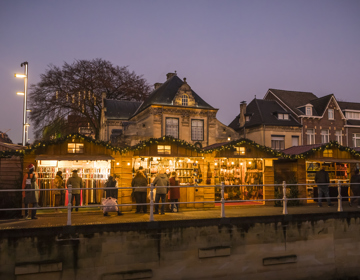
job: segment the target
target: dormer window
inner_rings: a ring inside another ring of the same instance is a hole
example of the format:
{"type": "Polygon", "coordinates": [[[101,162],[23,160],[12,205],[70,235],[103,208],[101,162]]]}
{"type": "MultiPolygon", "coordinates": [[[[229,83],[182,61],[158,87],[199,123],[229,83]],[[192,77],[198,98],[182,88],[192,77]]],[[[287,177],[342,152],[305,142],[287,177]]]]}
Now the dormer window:
{"type": "Polygon", "coordinates": [[[182,97],[182,106],[188,106],[188,96],[185,94],[183,94],[182,97]]]}
{"type": "Polygon", "coordinates": [[[289,119],[289,115],[286,113],[278,113],[278,119],[284,120],[288,120],[289,119]]]}
{"type": "Polygon", "coordinates": [[[250,116],[245,116],[245,121],[248,122],[250,121],[250,116]]]}
{"type": "Polygon", "coordinates": [[[311,116],[312,114],[312,107],[310,106],[306,106],[306,114],[307,116],[311,116]]]}

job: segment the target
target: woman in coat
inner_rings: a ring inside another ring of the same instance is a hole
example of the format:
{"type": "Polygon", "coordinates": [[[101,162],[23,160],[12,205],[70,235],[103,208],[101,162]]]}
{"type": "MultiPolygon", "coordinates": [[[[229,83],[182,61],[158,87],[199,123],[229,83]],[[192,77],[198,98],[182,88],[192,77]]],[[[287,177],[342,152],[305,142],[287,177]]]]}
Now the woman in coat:
{"type": "Polygon", "coordinates": [[[170,212],[179,212],[179,204],[177,202],[179,201],[180,197],[180,188],[178,187],[172,187],[175,186],[179,186],[179,182],[180,181],[176,180],[177,173],[174,171],[173,171],[169,180],[170,184],[169,199],[170,202],[174,202],[176,203],[171,204],[170,207],[170,212]]]}
{"type": "MultiPolygon", "coordinates": [[[[27,214],[29,213],[27,209],[25,211],[25,218],[27,219],[37,219],[36,214],[36,208],[38,208],[39,192],[37,191],[24,191],[23,194],[25,208],[29,208],[29,204],[32,204],[33,208],[31,212],[31,217],[27,214]]],[[[37,178],[35,172],[34,173],[35,167],[32,163],[28,167],[29,172],[24,176],[23,184],[21,189],[38,190],[39,188],[36,182],[37,178]]]]}
{"type": "MultiPolygon", "coordinates": [[[[55,178],[54,183],[54,185],[55,189],[62,189],[60,190],[56,190],[53,191],[55,195],[55,206],[64,206],[65,202],[65,194],[64,185],[64,181],[62,177],[62,172],[60,171],[58,171],[55,178]]],[[[56,212],[62,212],[58,209],[55,209],[56,212]]]]}
{"type": "MultiPolygon", "coordinates": [[[[147,181],[146,177],[143,172],[143,171],[144,170],[139,168],[137,171],[135,176],[132,181],[131,186],[134,188],[133,191],[135,198],[137,204],[142,203],[146,203],[147,188],[138,188],[141,187],[147,187],[147,181]]],[[[136,208],[136,213],[140,213],[142,208],[143,213],[147,213],[147,205],[137,205],[136,208]]]]}

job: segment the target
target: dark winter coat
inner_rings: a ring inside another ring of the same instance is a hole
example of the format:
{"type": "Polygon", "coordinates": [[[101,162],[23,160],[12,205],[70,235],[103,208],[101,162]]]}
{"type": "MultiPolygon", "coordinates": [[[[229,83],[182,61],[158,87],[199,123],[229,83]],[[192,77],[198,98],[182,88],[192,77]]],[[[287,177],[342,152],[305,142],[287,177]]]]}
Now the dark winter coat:
{"type": "MultiPolygon", "coordinates": [[[[316,183],[319,184],[329,183],[330,182],[329,177],[329,176],[328,172],[322,169],[316,173],[315,180],[316,183]]],[[[319,187],[323,186],[327,186],[325,185],[320,185],[319,187]]]]}
{"type": "Polygon", "coordinates": [[[136,192],[147,192],[147,188],[137,188],[140,187],[146,187],[147,185],[147,180],[145,176],[139,173],[137,173],[135,177],[133,179],[131,183],[131,186],[134,187],[133,191],[136,192]]]}
{"type": "MultiPolygon", "coordinates": [[[[83,188],[83,183],[81,177],[79,177],[77,173],[73,173],[72,177],[69,178],[67,182],[67,188],[70,185],[72,185],[72,188],[83,188]]],[[[72,194],[80,194],[80,191],[82,190],[74,190],[73,189],[72,194]]]]}
{"type": "MultiPolygon", "coordinates": [[[[169,192],[170,194],[169,200],[170,199],[179,199],[180,197],[180,188],[178,187],[171,187],[169,192]]],[[[174,176],[173,178],[172,176],[169,180],[170,186],[179,186],[179,181],[175,180],[174,176]]]]}
{"type": "Polygon", "coordinates": [[[356,184],[351,184],[350,187],[353,192],[359,193],[360,189],[360,176],[358,173],[357,175],[353,175],[351,178],[351,183],[358,183],[356,184]]]}
{"type": "Polygon", "coordinates": [[[116,188],[117,186],[117,182],[114,178],[113,180],[108,180],[106,183],[106,188],[113,188],[111,189],[107,189],[106,192],[106,196],[107,198],[110,197],[117,199],[118,199],[118,189],[116,188]],[[116,189],[113,189],[114,188],[116,189]]]}
{"type": "Polygon", "coordinates": [[[166,194],[168,190],[168,188],[166,187],[170,185],[169,180],[166,174],[158,174],[156,178],[155,178],[153,182],[154,186],[156,186],[156,193],[159,194],[166,194]]]}

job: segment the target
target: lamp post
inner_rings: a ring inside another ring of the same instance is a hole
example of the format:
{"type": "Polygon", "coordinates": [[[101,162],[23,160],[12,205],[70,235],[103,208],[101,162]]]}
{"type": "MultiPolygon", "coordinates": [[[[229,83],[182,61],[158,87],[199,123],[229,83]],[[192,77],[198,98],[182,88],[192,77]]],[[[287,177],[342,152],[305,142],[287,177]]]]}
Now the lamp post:
{"type": "Polygon", "coordinates": [[[27,94],[28,74],[28,62],[23,62],[22,64],[21,62],[21,67],[25,66],[24,73],[25,74],[15,74],[14,76],[18,78],[24,78],[24,92],[17,92],[18,95],[22,95],[24,96],[23,115],[23,126],[22,141],[22,145],[25,146],[26,144],[27,139],[26,132],[28,131],[27,126],[29,126],[29,124],[27,124],[27,94]]]}

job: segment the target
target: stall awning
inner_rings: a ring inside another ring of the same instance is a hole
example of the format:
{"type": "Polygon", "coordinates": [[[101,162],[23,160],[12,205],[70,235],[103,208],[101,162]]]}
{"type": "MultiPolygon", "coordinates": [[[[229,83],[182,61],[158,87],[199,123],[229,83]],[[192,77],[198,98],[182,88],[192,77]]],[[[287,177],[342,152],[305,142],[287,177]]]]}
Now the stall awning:
{"type": "Polygon", "coordinates": [[[342,159],[326,158],[318,158],[314,159],[307,159],[307,161],[316,161],[327,162],[344,163],[360,163],[360,158],[359,160],[355,159],[345,159],[347,158],[342,159]]]}
{"type": "Polygon", "coordinates": [[[35,160],[39,160],[64,161],[77,161],[75,160],[82,161],[102,161],[113,160],[115,159],[111,156],[107,155],[77,155],[73,154],[75,155],[39,155],[35,157],[35,160]]]}

